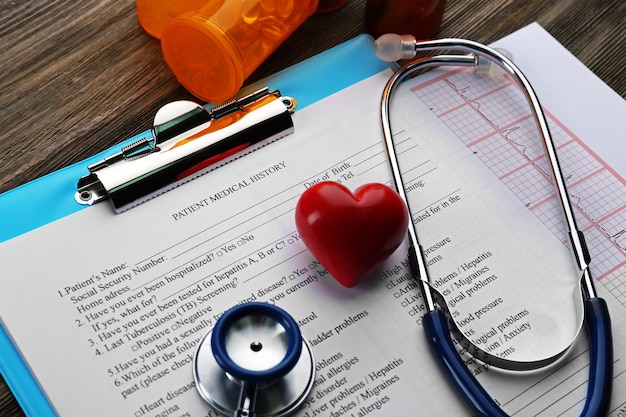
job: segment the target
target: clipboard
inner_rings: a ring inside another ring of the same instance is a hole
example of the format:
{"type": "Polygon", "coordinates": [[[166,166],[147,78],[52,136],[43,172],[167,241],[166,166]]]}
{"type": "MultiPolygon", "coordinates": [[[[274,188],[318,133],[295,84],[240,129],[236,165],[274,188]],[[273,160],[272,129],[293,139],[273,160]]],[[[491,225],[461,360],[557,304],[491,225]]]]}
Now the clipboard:
{"type": "MultiPolygon", "coordinates": [[[[299,110],[370,76],[389,68],[390,64],[379,60],[373,53],[373,37],[364,34],[350,40],[271,76],[244,89],[243,93],[265,86],[278,90],[292,97],[297,97],[299,110]]],[[[116,146],[75,164],[16,188],[0,195],[0,212],[5,220],[5,225],[0,231],[0,242],[6,241],[74,213],[87,207],[76,202],[74,196],[78,179],[87,172],[88,166],[120,151],[123,147],[132,143],[145,136],[145,132],[126,140],[116,146]]],[[[27,366],[1,325],[0,328],[0,372],[27,416],[57,416],[27,366]]]]}

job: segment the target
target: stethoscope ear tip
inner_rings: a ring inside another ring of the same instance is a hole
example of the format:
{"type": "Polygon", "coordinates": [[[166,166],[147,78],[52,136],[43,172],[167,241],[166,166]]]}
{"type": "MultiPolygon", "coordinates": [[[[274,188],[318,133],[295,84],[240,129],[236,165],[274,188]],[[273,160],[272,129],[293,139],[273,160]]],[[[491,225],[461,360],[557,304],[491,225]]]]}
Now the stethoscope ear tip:
{"type": "Polygon", "coordinates": [[[374,52],[378,58],[386,62],[392,62],[404,59],[412,59],[415,55],[415,38],[411,35],[383,34],[374,43],[374,52]]]}
{"type": "MultiPolygon", "coordinates": [[[[506,71],[498,65],[493,62],[492,60],[485,57],[478,56],[476,64],[476,72],[480,74],[485,74],[492,77],[498,76],[506,74],[506,71]]],[[[513,54],[509,51],[503,48],[496,48],[494,49],[513,63],[513,54]]]]}

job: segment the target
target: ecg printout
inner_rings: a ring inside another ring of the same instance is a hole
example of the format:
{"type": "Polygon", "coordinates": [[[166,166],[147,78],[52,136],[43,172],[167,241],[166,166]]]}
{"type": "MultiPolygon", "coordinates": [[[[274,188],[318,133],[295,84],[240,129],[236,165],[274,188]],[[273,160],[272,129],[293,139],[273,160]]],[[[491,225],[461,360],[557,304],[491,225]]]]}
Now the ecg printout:
{"type": "MultiPolygon", "coordinates": [[[[513,81],[503,76],[495,80],[477,76],[468,68],[442,74],[411,89],[452,132],[554,233],[565,243],[567,239],[565,226],[560,219],[559,202],[549,176],[549,169],[539,134],[529,106],[525,105],[525,99],[513,81]]],[[[555,145],[579,228],[584,234],[592,257],[591,270],[594,277],[599,280],[626,306],[626,284],[611,274],[626,265],[626,181],[545,108],[544,109],[555,145]]]]}

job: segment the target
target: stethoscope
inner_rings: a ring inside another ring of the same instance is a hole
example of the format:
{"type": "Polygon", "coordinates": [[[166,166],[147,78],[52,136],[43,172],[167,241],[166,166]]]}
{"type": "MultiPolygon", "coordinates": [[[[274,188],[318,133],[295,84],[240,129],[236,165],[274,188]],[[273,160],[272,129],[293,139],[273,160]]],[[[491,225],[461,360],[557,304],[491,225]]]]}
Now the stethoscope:
{"type": "Polygon", "coordinates": [[[197,390],[208,404],[223,415],[242,417],[253,417],[286,416],[297,410],[304,401],[314,385],[315,363],[311,348],[303,337],[295,320],[284,310],[276,306],[260,302],[250,302],[233,307],[225,312],[200,342],[194,358],[193,372],[197,390]]]}
{"type": "MultiPolygon", "coordinates": [[[[388,34],[380,37],[375,44],[375,51],[379,58],[390,62],[414,58],[418,51],[446,50],[460,52],[468,55],[438,55],[415,60],[403,65],[394,73],[385,86],[381,101],[381,119],[385,146],[396,189],[410,210],[390,126],[390,100],[397,86],[406,78],[424,69],[442,66],[472,66],[479,72],[488,72],[493,63],[516,81],[531,107],[540,132],[567,227],[574,260],[581,275],[581,296],[584,306],[584,319],[590,339],[590,365],[586,400],[581,416],[602,416],[607,414],[611,399],[613,371],[613,353],[610,320],[606,302],[597,295],[589,269],[590,258],[582,233],[578,230],[553,142],[543,112],[536,95],[529,82],[516,65],[502,52],[472,41],[461,39],[445,39],[417,42],[413,36],[401,36],[388,34]]],[[[478,416],[503,416],[507,415],[482,387],[464,364],[452,341],[447,318],[447,308],[442,296],[431,286],[429,274],[414,223],[409,221],[408,236],[408,255],[411,272],[419,287],[426,305],[423,324],[430,346],[443,371],[449,378],[460,394],[478,416]]],[[[455,335],[475,358],[493,366],[509,370],[535,370],[554,363],[564,355],[571,345],[559,353],[548,358],[523,362],[504,359],[484,351],[463,335],[454,322],[450,319],[455,335]]]]}
{"type": "MultiPolygon", "coordinates": [[[[254,302],[239,305],[227,310],[199,343],[194,360],[194,380],[201,397],[216,410],[225,415],[242,417],[285,416],[297,410],[312,389],[315,378],[315,362],[311,348],[301,334],[297,324],[289,314],[278,307],[265,303],[254,302]]],[[[584,319],[590,339],[590,361],[587,396],[581,416],[601,416],[607,414],[612,390],[613,357],[610,318],[605,301],[597,295],[589,269],[590,259],[582,233],[578,230],[547,123],[537,97],[525,76],[504,53],[472,41],[460,39],[446,39],[416,42],[412,36],[384,35],[375,42],[375,50],[379,58],[389,62],[413,58],[417,51],[443,50],[463,52],[469,55],[440,55],[414,60],[400,67],[391,77],[384,89],[381,102],[381,117],[384,141],[396,188],[411,213],[391,132],[389,113],[392,94],[401,81],[421,70],[446,65],[475,67],[478,72],[489,71],[492,64],[496,64],[518,83],[534,112],[534,117],[540,131],[567,226],[575,262],[581,274],[581,296],[584,306],[584,319]]],[[[445,300],[432,286],[414,223],[409,221],[408,236],[408,256],[411,272],[421,291],[426,309],[422,323],[433,353],[444,372],[477,416],[503,416],[507,415],[478,382],[466,366],[453,343],[449,327],[445,300]]],[[[496,356],[479,348],[460,331],[454,321],[450,320],[455,336],[474,357],[487,364],[507,370],[534,370],[553,364],[564,355],[571,345],[551,357],[528,361],[514,361],[496,356]]]]}

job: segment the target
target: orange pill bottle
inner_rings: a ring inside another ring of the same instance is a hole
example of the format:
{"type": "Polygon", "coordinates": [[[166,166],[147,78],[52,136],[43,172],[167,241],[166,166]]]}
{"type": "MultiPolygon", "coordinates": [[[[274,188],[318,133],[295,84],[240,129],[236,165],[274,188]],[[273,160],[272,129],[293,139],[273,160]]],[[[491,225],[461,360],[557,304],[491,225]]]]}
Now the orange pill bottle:
{"type": "Polygon", "coordinates": [[[226,101],[236,95],[246,78],[303,22],[317,10],[318,0],[193,0],[163,2],[171,7],[155,7],[154,2],[150,6],[158,12],[159,19],[145,19],[146,13],[140,13],[146,0],[137,0],[137,9],[140,22],[147,32],[161,38],[161,46],[165,60],[181,84],[193,94],[203,100],[215,103],[226,101]],[[159,20],[166,9],[168,18],[159,20]]]}

